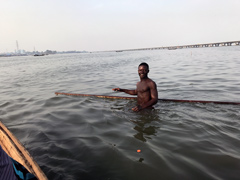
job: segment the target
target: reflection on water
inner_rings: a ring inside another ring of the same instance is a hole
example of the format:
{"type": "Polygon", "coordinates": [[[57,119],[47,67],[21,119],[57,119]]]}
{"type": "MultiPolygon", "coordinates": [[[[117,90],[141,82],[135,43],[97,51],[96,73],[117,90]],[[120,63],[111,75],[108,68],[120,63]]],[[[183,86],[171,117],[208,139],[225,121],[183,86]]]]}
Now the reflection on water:
{"type": "Polygon", "coordinates": [[[133,128],[138,132],[133,136],[137,139],[146,143],[147,139],[151,139],[151,137],[156,135],[158,129],[160,129],[160,127],[153,124],[152,122],[157,121],[159,124],[160,118],[159,120],[159,116],[156,110],[155,109],[151,110],[147,109],[138,113],[137,118],[137,120],[131,120],[136,126],[133,128]]]}

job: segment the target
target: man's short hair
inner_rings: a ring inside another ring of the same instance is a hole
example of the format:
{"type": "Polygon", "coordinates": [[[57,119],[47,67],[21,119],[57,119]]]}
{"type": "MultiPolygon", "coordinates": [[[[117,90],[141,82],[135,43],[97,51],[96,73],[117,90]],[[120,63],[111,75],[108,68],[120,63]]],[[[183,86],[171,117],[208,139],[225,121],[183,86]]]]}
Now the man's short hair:
{"type": "Polygon", "coordinates": [[[149,69],[149,65],[146,63],[144,62],[140,64],[139,67],[142,66],[148,67],[146,68],[149,69]]]}

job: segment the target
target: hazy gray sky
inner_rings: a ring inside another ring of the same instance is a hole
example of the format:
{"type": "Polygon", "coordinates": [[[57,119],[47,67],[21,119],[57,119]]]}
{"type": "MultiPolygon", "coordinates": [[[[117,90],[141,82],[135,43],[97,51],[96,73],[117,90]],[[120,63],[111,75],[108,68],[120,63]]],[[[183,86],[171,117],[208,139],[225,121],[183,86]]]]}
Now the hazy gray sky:
{"type": "Polygon", "coordinates": [[[94,51],[154,47],[200,43],[231,41],[240,40],[240,0],[0,0],[0,53],[8,51],[14,51],[16,48],[16,40],[18,40],[19,48],[31,51],[35,49],[39,51],[44,51],[48,49],[60,51],[73,50],[81,50],[94,51]]]}

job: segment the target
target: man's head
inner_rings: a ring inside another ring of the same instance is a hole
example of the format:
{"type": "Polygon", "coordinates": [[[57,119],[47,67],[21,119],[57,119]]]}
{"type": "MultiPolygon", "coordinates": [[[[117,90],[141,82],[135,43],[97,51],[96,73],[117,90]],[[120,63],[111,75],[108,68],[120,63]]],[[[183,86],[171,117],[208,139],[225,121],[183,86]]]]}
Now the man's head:
{"type": "Polygon", "coordinates": [[[140,64],[139,67],[141,66],[145,66],[149,71],[149,65],[146,63],[144,62],[140,64]]]}
{"type": "Polygon", "coordinates": [[[140,79],[144,79],[149,77],[147,76],[149,72],[149,67],[147,63],[144,62],[142,63],[138,66],[138,72],[140,79]]]}

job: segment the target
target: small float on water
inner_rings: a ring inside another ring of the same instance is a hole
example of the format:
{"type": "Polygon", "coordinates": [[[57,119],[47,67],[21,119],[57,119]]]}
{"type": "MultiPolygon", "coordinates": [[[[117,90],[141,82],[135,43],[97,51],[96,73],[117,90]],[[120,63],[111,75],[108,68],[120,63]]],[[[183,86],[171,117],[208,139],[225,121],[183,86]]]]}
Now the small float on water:
{"type": "Polygon", "coordinates": [[[16,161],[26,168],[28,171],[29,172],[34,175],[37,179],[42,180],[47,180],[47,178],[46,176],[40,168],[38,164],[35,162],[33,158],[29,153],[24,147],[21,143],[10,131],[0,120],[0,144],[2,148],[8,155],[9,156],[16,161]]]}

